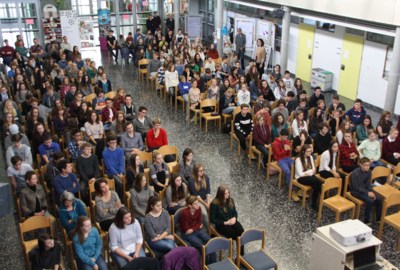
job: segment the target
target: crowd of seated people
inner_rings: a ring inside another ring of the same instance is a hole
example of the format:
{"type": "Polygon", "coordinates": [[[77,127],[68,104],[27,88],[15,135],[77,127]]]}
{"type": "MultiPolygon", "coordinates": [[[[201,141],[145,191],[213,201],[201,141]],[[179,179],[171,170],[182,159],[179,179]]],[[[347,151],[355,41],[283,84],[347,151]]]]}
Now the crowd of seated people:
{"type": "MultiPolygon", "coordinates": [[[[203,213],[213,223],[217,233],[236,240],[244,231],[228,187],[221,185],[216,192],[215,198],[211,199],[210,177],[205,172],[205,167],[193,159],[194,151],[185,148],[182,159],[163,154],[162,149],[168,145],[168,127],[161,128],[161,119],[147,117],[148,109],[135,101],[135,93],[128,94],[108,77],[103,67],[96,68],[96,63],[88,58],[83,60],[76,46],[72,50],[66,36],[61,43],[45,47],[39,44],[37,39],[24,60],[6,40],[0,51],[3,62],[0,77],[0,112],[3,143],[6,147],[7,172],[16,200],[19,204],[21,220],[36,216],[50,217],[54,224],[56,215],[73,244],[78,269],[107,269],[102,253],[103,233],[109,233],[109,246],[112,259],[119,268],[145,255],[143,251],[144,243],[157,252],[166,253],[177,246],[169,218],[180,210],[184,240],[198,249],[210,239],[207,229],[202,226],[203,213]],[[151,159],[141,160],[145,152],[151,153],[151,159]]],[[[345,174],[354,172],[355,180],[349,190],[368,204],[380,206],[365,180],[370,167],[385,166],[392,168],[400,162],[399,123],[396,129],[390,120],[391,114],[385,111],[374,129],[360,99],[355,100],[353,107],[347,110],[337,95],[333,95],[332,104],[327,104],[320,88],[315,88],[309,98],[299,77],[293,82],[289,70],[282,75],[278,64],[270,75],[263,66],[263,54],[259,54],[245,66],[242,55],[224,50],[224,55],[219,55],[213,44],[205,46],[198,39],[191,41],[187,35],[164,35],[157,27],[142,35],[139,31],[117,41],[111,30],[107,39],[109,52],[117,59],[119,50],[128,49],[135,66],[142,59],[149,59],[148,76],[156,79],[158,88],[164,87],[166,92],[174,97],[181,95],[188,109],[200,109],[200,102],[206,99],[216,100],[217,107],[210,110],[229,117],[240,148],[252,157],[252,145],[247,145],[251,136],[254,145],[262,154],[261,164],[268,169],[270,155],[281,169],[288,187],[293,176],[301,183],[312,187],[312,208],[317,210],[317,201],[322,183],[315,175],[345,179],[345,174]],[[317,168],[314,161],[317,155],[321,156],[321,166],[317,168]],[[293,165],[295,174],[291,175],[293,165]]],[[[32,266],[52,269],[61,262],[56,258],[47,258],[52,252],[60,253],[59,247],[48,234],[39,236],[39,245],[30,255],[32,266]]],[[[291,195],[297,202],[301,194],[295,190],[291,195]]],[[[186,109],[186,120],[194,121],[186,109]]],[[[18,47],[25,46],[20,36],[18,47]]],[[[369,222],[370,216],[366,214],[365,220],[369,222]]]]}

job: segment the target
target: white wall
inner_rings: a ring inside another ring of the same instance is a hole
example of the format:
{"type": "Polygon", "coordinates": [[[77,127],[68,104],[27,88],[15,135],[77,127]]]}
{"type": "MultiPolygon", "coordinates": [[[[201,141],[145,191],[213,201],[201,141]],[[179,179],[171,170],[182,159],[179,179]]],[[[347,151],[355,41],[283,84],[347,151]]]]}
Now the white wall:
{"type": "Polygon", "coordinates": [[[287,68],[291,73],[295,73],[296,69],[297,57],[297,50],[299,29],[299,25],[297,24],[291,24],[290,27],[289,40],[288,57],[287,68]]]}
{"type": "Polygon", "coordinates": [[[343,43],[343,39],[345,28],[340,26],[336,25],[334,33],[326,31],[320,29],[316,29],[315,33],[314,42],[313,55],[312,68],[321,68],[334,73],[332,87],[334,90],[338,90],[338,86],[340,70],[341,62],[341,56],[343,43]]]}

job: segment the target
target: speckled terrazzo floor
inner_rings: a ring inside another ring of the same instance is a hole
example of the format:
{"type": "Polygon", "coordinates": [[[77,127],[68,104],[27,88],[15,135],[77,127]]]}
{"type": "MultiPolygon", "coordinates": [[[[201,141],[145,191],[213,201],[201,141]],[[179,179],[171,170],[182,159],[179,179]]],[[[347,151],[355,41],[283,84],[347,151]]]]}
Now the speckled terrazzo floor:
{"type": "MultiPolygon", "coordinates": [[[[155,95],[147,86],[136,81],[136,73],[132,73],[132,68],[121,65],[109,65],[105,59],[105,68],[114,88],[121,86],[129,93],[133,95],[135,105],[145,105],[149,110],[149,117],[159,116],[162,120],[162,126],[166,129],[169,140],[169,144],[178,146],[180,154],[187,147],[193,148],[196,161],[204,164],[207,173],[211,180],[213,198],[217,188],[222,182],[228,184],[231,190],[231,196],[235,199],[239,215],[239,220],[245,228],[264,228],[267,233],[267,248],[278,263],[280,269],[287,270],[308,269],[312,238],[312,234],[318,226],[316,221],[317,215],[309,207],[303,210],[299,204],[287,200],[287,188],[285,183],[280,191],[277,186],[277,177],[272,177],[267,183],[264,170],[258,173],[255,162],[249,164],[246,157],[237,155],[236,143],[232,152],[229,147],[229,136],[218,132],[214,125],[210,124],[208,134],[194,126],[187,126],[183,120],[183,115],[181,111],[176,112],[167,104],[155,95]]],[[[0,269],[24,269],[18,232],[14,219],[10,216],[0,219],[0,269]]],[[[396,232],[385,226],[384,242],[381,248],[381,255],[399,267],[400,263],[399,253],[395,251],[395,242],[396,232]]],[[[333,214],[326,210],[323,217],[322,226],[334,222],[333,214]]],[[[99,55],[93,54],[93,58],[98,59],[99,55]]],[[[0,176],[4,177],[5,172],[3,170],[0,176]]],[[[375,233],[377,228],[373,226],[375,233]]]]}

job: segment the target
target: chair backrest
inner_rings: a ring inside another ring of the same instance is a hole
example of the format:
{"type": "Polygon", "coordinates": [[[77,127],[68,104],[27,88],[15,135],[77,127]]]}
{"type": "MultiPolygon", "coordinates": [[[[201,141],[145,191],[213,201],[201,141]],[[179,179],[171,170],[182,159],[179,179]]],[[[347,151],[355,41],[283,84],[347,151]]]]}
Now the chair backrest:
{"type": "Polygon", "coordinates": [[[85,102],[86,102],[90,103],[90,107],[91,105],[91,103],[93,99],[96,98],[96,94],[94,93],[92,94],[90,94],[84,97],[85,102]]]}
{"type": "Polygon", "coordinates": [[[205,99],[201,101],[200,104],[200,109],[202,109],[206,107],[216,107],[216,100],[214,99],[205,99]]]}
{"type": "Polygon", "coordinates": [[[343,190],[343,194],[346,194],[348,191],[349,186],[351,183],[351,174],[350,172],[347,176],[346,174],[345,181],[343,189],[345,190],[343,190]]]}
{"type": "Polygon", "coordinates": [[[385,202],[387,207],[391,207],[396,205],[400,205],[400,192],[397,192],[390,194],[385,202]]]}
{"type": "Polygon", "coordinates": [[[158,196],[162,202],[163,202],[166,192],[166,188],[164,188],[164,189],[160,191],[158,196]]]}
{"type": "Polygon", "coordinates": [[[164,158],[167,155],[174,155],[177,162],[178,160],[178,150],[177,146],[167,145],[163,145],[165,146],[160,147],[157,151],[162,154],[163,154],[164,158]]]}
{"type": "Polygon", "coordinates": [[[138,154],[139,157],[141,161],[142,161],[145,168],[149,168],[152,163],[152,153],[147,152],[143,151],[140,151],[138,154]]]}
{"type": "Polygon", "coordinates": [[[333,189],[338,189],[338,191],[337,195],[341,196],[340,195],[340,194],[342,187],[342,180],[339,178],[329,177],[331,178],[327,178],[322,186],[321,197],[322,199],[324,196],[326,194],[324,193],[333,189]]]}
{"type": "Polygon", "coordinates": [[[316,169],[320,166],[321,156],[322,155],[318,155],[316,159],[314,160],[314,164],[316,169]]]}
{"type": "Polygon", "coordinates": [[[209,255],[210,253],[214,253],[218,251],[225,250],[229,250],[229,257],[233,256],[232,255],[232,240],[230,239],[225,238],[221,237],[217,237],[210,239],[206,245],[204,246],[203,246],[205,254],[205,255],[209,255]]]}
{"type": "Polygon", "coordinates": [[[264,248],[265,242],[265,232],[264,230],[256,229],[248,229],[247,231],[246,229],[238,239],[240,246],[246,245],[247,243],[260,240],[262,241],[262,248],[264,248]]]}
{"type": "Polygon", "coordinates": [[[372,174],[371,179],[373,180],[382,177],[386,177],[386,183],[388,183],[390,175],[391,175],[391,169],[390,169],[386,167],[381,166],[377,166],[372,170],[372,174]]]}
{"type": "Polygon", "coordinates": [[[147,67],[145,68],[141,68],[141,66],[147,65],[149,64],[149,60],[147,59],[142,59],[138,61],[139,69],[144,70],[142,69],[147,69],[147,67]]]}
{"type": "Polygon", "coordinates": [[[23,235],[24,233],[40,229],[50,228],[50,236],[54,236],[50,217],[40,216],[33,216],[23,221],[25,222],[20,223],[20,228],[21,238],[23,241],[23,235]]]}
{"type": "Polygon", "coordinates": [[[183,208],[178,209],[172,217],[172,232],[175,233],[179,232],[181,231],[179,222],[181,214],[181,212],[187,207],[183,207],[183,208]]]}
{"type": "Polygon", "coordinates": [[[392,182],[394,185],[396,178],[396,177],[399,173],[400,175],[400,164],[399,162],[395,168],[394,167],[393,174],[392,182]]]}
{"type": "Polygon", "coordinates": [[[117,93],[116,91],[110,91],[109,93],[108,91],[105,95],[107,98],[114,99],[117,93]]]}

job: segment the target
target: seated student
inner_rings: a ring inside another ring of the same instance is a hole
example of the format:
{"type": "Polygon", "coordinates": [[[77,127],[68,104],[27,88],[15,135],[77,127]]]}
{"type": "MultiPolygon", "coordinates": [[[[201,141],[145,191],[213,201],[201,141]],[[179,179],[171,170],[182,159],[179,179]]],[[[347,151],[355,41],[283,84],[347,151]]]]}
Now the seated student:
{"type": "MultiPolygon", "coordinates": [[[[9,135],[6,136],[4,140],[4,149],[8,149],[8,147],[12,145],[12,141],[11,140],[13,135],[18,134],[22,136],[20,143],[21,141],[21,143],[30,147],[31,147],[30,141],[29,140],[27,136],[19,131],[19,128],[17,124],[13,124],[9,126],[8,131],[9,131],[9,135]]],[[[33,132],[34,127],[32,124],[32,130],[25,131],[28,133],[26,134],[33,134],[33,132]]]]}
{"type": "Polygon", "coordinates": [[[210,186],[210,180],[208,176],[204,173],[204,166],[201,164],[197,164],[194,166],[192,178],[190,179],[188,184],[190,193],[192,195],[198,196],[197,197],[200,203],[207,209],[209,209],[211,199],[210,198],[211,189],[210,186]]]}
{"type": "Polygon", "coordinates": [[[85,142],[82,139],[82,132],[78,129],[77,129],[72,132],[72,139],[68,145],[68,151],[70,155],[71,162],[76,162],[77,158],[82,154],[82,146],[85,142]]]}
{"type": "Polygon", "coordinates": [[[146,135],[147,140],[147,144],[149,151],[150,152],[151,152],[161,147],[161,146],[168,145],[168,141],[167,134],[165,130],[166,129],[161,128],[161,120],[158,118],[154,118],[152,122],[153,127],[149,129],[146,135]]]}
{"type": "Polygon", "coordinates": [[[270,106],[268,100],[264,99],[264,97],[262,93],[260,91],[257,95],[257,99],[255,101],[253,109],[255,115],[257,112],[265,108],[268,108],[270,111],[270,106]]]}
{"type": "Polygon", "coordinates": [[[320,164],[319,169],[319,173],[323,178],[327,178],[331,177],[340,178],[343,180],[345,179],[345,175],[341,174],[337,171],[336,165],[339,151],[339,145],[336,141],[332,141],[328,150],[324,151],[321,156],[320,164]]]}
{"type": "Polygon", "coordinates": [[[215,198],[212,201],[210,205],[210,222],[216,225],[216,229],[218,232],[228,238],[235,240],[240,236],[241,236],[244,230],[241,224],[238,220],[238,214],[235,205],[234,200],[230,196],[230,191],[227,186],[221,184],[218,188],[215,198]]]}
{"type": "Polygon", "coordinates": [[[104,73],[103,73],[100,80],[98,80],[97,84],[98,88],[103,90],[104,92],[105,93],[112,92],[112,85],[110,80],[108,79],[106,74],[104,73]]]}
{"type": "Polygon", "coordinates": [[[359,154],[354,143],[352,138],[352,134],[351,130],[346,130],[344,134],[344,138],[342,142],[339,146],[340,155],[339,156],[339,163],[342,170],[347,173],[351,173],[352,171],[358,167],[357,164],[357,160],[359,156],[359,154]]]}
{"type": "Polygon", "coordinates": [[[101,112],[103,125],[104,125],[104,130],[109,130],[111,129],[111,125],[115,122],[117,112],[113,105],[113,103],[112,99],[108,98],[106,98],[105,103],[106,103],[106,107],[103,108],[101,112]]]}
{"type": "Polygon", "coordinates": [[[135,132],[133,123],[132,122],[128,122],[125,124],[125,128],[126,132],[121,135],[121,146],[124,151],[126,160],[129,160],[130,156],[134,154],[138,154],[139,152],[144,150],[144,146],[141,134],[139,132],[135,132]]]}
{"type": "Polygon", "coordinates": [[[60,201],[60,206],[58,212],[58,217],[61,224],[67,232],[70,237],[76,228],[77,221],[80,216],[87,216],[86,207],[84,203],[80,200],[76,198],[72,192],[65,191],[61,194],[60,201]]]}
{"type": "Polygon", "coordinates": [[[94,185],[96,193],[95,199],[96,215],[96,219],[99,223],[102,230],[107,231],[111,225],[113,221],[118,210],[123,206],[118,195],[115,191],[111,191],[108,184],[107,180],[102,178],[95,181],[94,185]]]}
{"type": "Polygon", "coordinates": [[[241,110],[241,112],[235,115],[234,120],[235,129],[235,133],[240,143],[241,148],[246,151],[246,140],[248,136],[252,132],[253,128],[253,122],[251,114],[249,111],[249,105],[247,104],[242,104],[241,106],[240,104],[241,110]]]}
{"type": "Polygon", "coordinates": [[[79,216],[74,236],[73,237],[73,244],[76,256],[76,262],[79,269],[84,269],[107,270],[108,268],[106,263],[102,255],[102,241],[98,231],[95,227],[92,227],[91,221],[88,217],[84,216],[79,216]]]}
{"type": "Polygon", "coordinates": [[[29,252],[29,257],[32,270],[47,269],[59,269],[61,264],[62,250],[61,246],[58,241],[54,241],[48,233],[41,233],[38,238],[38,246],[33,249],[33,250],[29,252]]]}
{"type": "Polygon", "coordinates": [[[273,140],[274,140],[280,136],[280,131],[284,129],[288,130],[289,127],[283,116],[280,112],[279,112],[275,114],[272,121],[272,129],[271,127],[272,132],[272,136],[273,140]]]}
{"type": "Polygon", "coordinates": [[[133,120],[134,130],[142,135],[142,138],[146,138],[146,133],[147,133],[149,129],[153,127],[152,123],[150,119],[147,115],[147,108],[143,106],[140,106],[138,112],[138,117],[133,120]]]}
{"type": "Polygon", "coordinates": [[[19,195],[21,212],[22,216],[26,218],[33,216],[42,216],[51,217],[54,219],[51,215],[48,210],[48,206],[45,192],[42,186],[38,182],[38,175],[34,171],[30,171],[25,174],[26,188],[25,186],[21,191],[19,195]]]}
{"type": "Polygon", "coordinates": [[[267,165],[268,161],[269,149],[271,146],[271,140],[272,142],[270,127],[266,125],[265,126],[265,121],[263,115],[258,115],[256,118],[256,123],[253,130],[253,138],[254,146],[262,153],[263,157],[262,165],[265,167],[267,165]]]}
{"type": "Polygon", "coordinates": [[[325,150],[329,149],[329,146],[332,140],[332,137],[330,133],[329,132],[329,126],[325,123],[321,126],[320,131],[320,132],[315,135],[314,140],[314,144],[315,152],[319,154],[317,155],[321,155],[325,150]]]}
{"type": "MultiPolygon", "coordinates": [[[[342,144],[343,139],[346,131],[348,130],[352,131],[350,129],[350,122],[346,120],[343,120],[342,123],[336,133],[336,140],[338,141],[339,145],[342,144]]],[[[335,134],[331,133],[333,137],[333,135],[335,134]]]]}
{"type": "Polygon", "coordinates": [[[312,156],[312,147],[306,144],[302,146],[301,151],[300,149],[299,157],[296,158],[295,163],[295,177],[299,183],[304,185],[311,186],[313,190],[312,197],[312,209],[316,211],[318,206],[317,205],[317,200],[319,195],[321,191],[322,182],[315,176],[316,170],[312,156]]]}
{"type": "Polygon", "coordinates": [[[53,160],[49,162],[46,166],[46,170],[44,175],[44,179],[49,189],[52,189],[54,177],[61,173],[59,171],[57,168],[57,165],[59,161],[65,159],[64,154],[63,152],[59,151],[53,154],[53,160]]]}
{"type": "Polygon", "coordinates": [[[387,111],[385,111],[382,113],[376,128],[378,133],[379,139],[384,139],[389,133],[393,124],[390,120],[391,116],[391,113],[387,111]]]}
{"type": "Polygon", "coordinates": [[[361,124],[366,114],[366,112],[362,105],[362,101],[360,99],[356,99],[354,102],[353,108],[349,109],[345,114],[346,118],[348,117],[349,120],[351,124],[351,127],[352,131],[355,131],[358,125],[361,124]]]}
{"type": "Polygon", "coordinates": [[[13,156],[11,159],[11,163],[12,165],[7,168],[7,174],[10,179],[11,185],[13,189],[13,193],[14,193],[18,196],[20,192],[26,185],[25,177],[26,173],[33,170],[32,166],[28,164],[23,162],[21,158],[18,156],[13,156]]]}
{"type": "Polygon", "coordinates": [[[149,199],[150,197],[154,196],[154,189],[149,186],[149,181],[144,173],[139,173],[136,177],[134,182],[130,191],[131,195],[131,202],[132,209],[136,219],[142,224],[143,224],[149,199]]]}
{"type": "Polygon", "coordinates": [[[15,156],[19,156],[22,160],[23,162],[28,164],[32,166],[33,163],[31,149],[30,147],[26,145],[21,143],[22,136],[19,134],[14,134],[16,135],[12,135],[12,145],[7,148],[6,155],[7,166],[11,166],[12,165],[11,160],[11,158],[15,156]]]}
{"type": "MultiPolygon", "coordinates": [[[[300,98],[298,102],[298,105],[295,110],[302,110],[304,114],[304,120],[307,121],[309,120],[309,109],[307,103],[307,99],[305,98],[300,98]]],[[[304,89],[299,96],[306,96],[306,93],[304,89]]]]}
{"type": "Polygon", "coordinates": [[[55,195],[55,196],[57,203],[60,197],[60,196],[64,191],[68,191],[72,193],[76,196],[77,196],[80,191],[80,185],[76,175],[72,172],[72,165],[70,162],[69,164],[67,160],[60,160],[57,165],[57,169],[61,173],[54,177],[53,184],[55,195]]]}
{"type": "Polygon", "coordinates": [[[308,131],[311,137],[314,138],[319,133],[322,126],[325,123],[323,118],[322,111],[320,108],[315,108],[315,111],[313,115],[311,116],[310,117],[309,122],[309,126],[308,131]]]}
{"type": "Polygon", "coordinates": [[[329,119],[332,117],[334,117],[333,113],[334,111],[338,111],[339,112],[339,116],[341,119],[344,115],[346,110],[344,104],[340,102],[340,98],[339,95],[335,94],[332,97],[332,104],[328,107],[328,111],[329,115],[326,117],[329,119]]]}
{"type": "Polygon", "coordinates": [[[92,100],[92,106],[91,106],[95,111],[98,114],[96,115],[101,115],[102,111],[106,106],[106,97],[102,88],[97,88],[95,91],[97,97],[92,100]]]}
{"type": "Polygon", "coordinates": [[[321,87],[317,86],[314,90],[314,94],[310,97],[308,104],[310,108],[317,107],[317,104],[318,100],[325,100],[324,97],[324,96],[321,92],[321,87]]]}
{"type": "Polygon", "coordinates": [[[178,78],[180,78],[180,82],[178,85],[179,94],[184,100],[187,105],[189,101],[188,95],[190,90],[192,86],[191,87],[190,81],[189,83],[184,75],[182,75],[178,78]]]}
{"type": "Polygon", "coordinates": [[[189,181],[191,176],[192,176],[194,167],[195,165],[195,161],[193,158],[193,152],[190,148],[186,148],[183,152],[182,158],[179,163],[179,175],[181,176],[184,183],[188,184],[189,181]]]}
{"type": "Polygon", "coordinates": [[[39,153],[41,157],[42,161],[42,165],[48,164],[53,158],[53,156],[55,153],[60,151],[60,147],[58,143],[53,142],[52,139],[51,134],[46,134],[44,137],[44,141],[39,147],[39,153]]]}
{"type": "Polygon", "coordinates": [[[293,137],[295,137],[299,136],[300,131],[303,130],[308,131],[307,124],[307,123],[304,119],[304,112],[301,110],[297,110],[299,111],[295,111],[295,117],[293,121],[291,126],[292,128],[293,137]]]}
{"type": "Polygon", "coordinates": [[[285,106],[288,111],[289,115],[296,109],[297,105],[298,104],[294,101],[295,93],[294,95],[293,91],[289,91],[286,96],[284,100],[286,105],[285,106]]]}
{"type": "Polygon", "coordinates": [[[121,207],[118,211],[116,215],[113,223],[110,227],[109,232],[109,241],[111,252],[111,256],[113,260],[117,265],[118,269],[126,269],[123,267],[130,262],[140,257],[147,257],[142,247],[143,243],[143,237],[142,233],[141,226],[126,207],[121,207]]]}
{"type": "Polygon", "coordinates": [[[157,193],[161,191],[168,186],[170,175],[169,168],[168,170],[168,165],[164,162],[163,155],[160,153],[154,150],[153,155],[153,163],[150,167],[150,171],[149,173],[152,180],[153,181],[154,189],[157,193]]]}
{"type": "Polygon", "coordinates": [[[284,118],[284,121],[287,122],[289,115],[288,109],[284,106],[286,105],[285,100],[281,99],[283,100],[278,100],[277,105],[277,107],[273,109],[271,115],[273,119],[276,113],[277,114],[278,112],[282,114],[284,118]]]}
{"type": "Polygon", "coordinates": [[[400,140],[398,136],[399,132],[397,128],[391,128],[391,129],[387,137],[384,138],[382,144],[382,158],[391,164],[396,165],[400,162],[400,140]]]}
{"type": "Polygon", "coordinates": [[[186,198],[186,203],[187,207],[183,209],[180,213],[179,222],[181,234],[183,240],[187,241],[190,245],[194,247],[200,252],[201,252],[203,246],[211,239],[207,232],[207,228],[203,227],[202,212],[200,208],[198,197],[191,195],[186,198]]]}
{"type": "Polygon", "coordinates": [[[325,122],[326,118],[325,111],[326,113],[325,101],[320,99],[320,100],[317,101],[317,105],[316,109],[322,110],[321,111],[322,118],[325,122]]]}
{"type": "Polygon", "coordinates": [[[124,186],[123,188],[123,180],[125,169],[124,153],[121,147],[117,147],[117,138],[114,132],[110,132],[107,136],[106,141],[108,147],[104,149],[103,153],[103,157],[105,169],[107,176],[115,181],[115,187],[118,194],[123,199],[124,186]]]}
{"type": "Polygon", "coordinates": [[[95,153],[100,161],[102,158],[102,154],[104,147],[104,140],[103,138],[104,134],[104,130],[102,121],[100,121],[99,117],[96,113],[95,111],[91,111],[88,113],[89,117],[88,120],[84,125],[85,130],[86,134],[89,138],[89,143],[90,143],[96,147],[95,153]]]}
{"type": "Polygon", "coordinates": [[[171,227],[170,216],[167,211],[162,208],[162,204],[161,200],[158,196],[154,196],[149,199],[148,208],[147,206],[146,215],[144,221],[145,235],[146,241],[150,247],[152,249],[159,252],[166,253],[176,247],[174,237],[171,232],[171,227]]]}
{"type": "Polygon", "coordinates": [[[169,185],[166,190],[165,201],[167,207],[167,211],[172,215],[179,209],[185,206],[186,204],[186,199],[189,194],[189,192],[187,186],[183,181],[181,176],[177,174],[173,174],[169,185]]]}
{"type": "Polygon", "coordinates": [[[385,164],[380,160],[381,158],[381,146],[378,140],[377,139],[377,135],[375,130],[373,129],[369,129],[368,132],[368,139],[364,140],[357,148],[361,158],[365,157],[369,159],[371,169],[373,169],[378,166],[385,166],[385,164]]]}
{"type": "Polygon", "coordinates": [[[238,106],[242,106],[240,105],[244,104],[250,105],[251,98],[250,97],[250,93],[248,89],[246,84],[244,83],[242,84],[241,85],[239,91],[237,93],[237,102],[238,106]]]}
{"type": "Polygon", "coordinates": [[[81,198],[87,203],[89,203],[88,185],[88,181],[97,179],[100,175],[99,168],[99,164],[97,156],[92,154],[92,145],[86,142],[81,146],[82,154],[77,158],[76,162],[76,166],[80,182],[81,198]]]}
{"type": "Polygon", "coordinates": [[[234,91],[232,88],[228,88],[225,92],[225,93],[220,95],[219,106],[220,110],[220,114],[232,114],[232,113],[236,107],[236,105],[234,99],[234,94],[233,96],[234,91]]]}
{"type": "Polygon", "coordinates": [[[362,157],[360,161],[360,166],[354,170],[351,174],[351,181],[349,184],[349,188],[351,195],[365,202],[365,212],[364,223],[369,225],[373,205],[376,207],[376,212],[377,222],[379,222],[381,217],[382,205],[382,199],[378,196],[376,196],[372,189],[371,180],[372,173],[370,169],[371,168],[371,164],[370,160],[366,157],[362,157]]]}
{"type": "Polygon", "coordinates": [[[298,136],[293,139],[292,146],[292,150],[293,156],[297,157],[303,145],[307,144],[312,146],[312,139],[309,135],[306,130],[301,130],[298,136]]]}
{"type": "MultiPolygon", "coordinates": [[[[291,167],[294,163],[293,159],[291,157],[291,145],[289,140],[288,139],[289,133],[287,129],[282,129],[280,132],[280,136],[276,138],[272,144],[273,155],[275,160],[277,161],[278,165],[282,170],[285,176],[285,179],[289,187],[290,184],[291,168],[291,167]]],[[[293,192],[292,195],[294,201],[299,201],[299,199],[297,195],[297,193],[293,192]]]]}
{"type": "MultiPolygon", "coordinates": [[[[343,120],[340,116],[340,111],[332,111],[330,117],[331,115],[330,121],[329,119],[329,123],[331,134],[332,136],[336,136],[337,133],[340,129],[341,125],[343,121],[343,120]]],[[[340,141],[339,144],[341,143],[340,141]]]]}
{"type": "Polygon", "coordinates": [[[125,100],[124,104],[121,104],[120,108],[123,112],[125,115],[126,120],[131,122],[135,119],[137,115],[137,111],[136,107],[133,103],[132,101],[132,97],[129,93],[125,96],[125,100]]]}
{"type": "Polygon", "coordinates": [[[358,143],[360,143],[365,140],[368,139],[368,131],[369,129],[373,129],[371,117],[369,115],[365,115],[364,120],[363,118],[362,124],[359,124],[356,129],[356,131],[358,143]]]}

